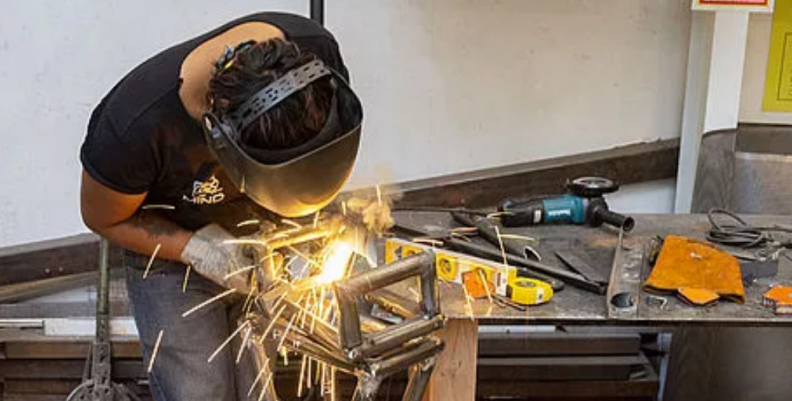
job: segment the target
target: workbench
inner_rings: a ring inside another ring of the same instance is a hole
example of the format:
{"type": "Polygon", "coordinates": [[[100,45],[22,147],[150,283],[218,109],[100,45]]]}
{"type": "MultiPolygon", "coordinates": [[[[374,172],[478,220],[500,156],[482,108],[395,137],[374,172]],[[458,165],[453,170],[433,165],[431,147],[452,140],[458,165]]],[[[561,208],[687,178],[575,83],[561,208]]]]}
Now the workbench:
{"type": "MultiPolygon", "coordinates": [[[[479,325],[539,326],[618,326],[627,330],[647,328],[674,332],[675,344],[680,329],[712,332],[724,327],[792,327],[792,318],[779,317],[761,306],[761,296],[772,283],[792,284],[792,262],[783,256],[780,260],[778,276],[774,280],[763,279],[746,286],[747,303],[741,306],[724,300],[713,308],[692,308],[670,295],[664,308],[645,303],[647,294],[641,293],[636,314],[629,318],[609,319],[605,296],[584,291],[568,285],[547,304],[529,308],[527,312],[495,306],[484,300],[472,301],[472,316],[468,312],[461,286],[440,282],[442,312],[449,318],[447,326],[441,334],[446,344],[426,400],[473,400],[476,390],[479,325]]],[[[5,369],[0,368],[0,373],[14,374],[24,381],[31,369],[20,368],[20,363],[55,357],[73,358],[59,362],[59,371],[49,366],[39,373],[51,378],[79,380],[85,343],[91,338],[51,337],[42,338],[31,335],[38,330],[27,330],[10,337],[0,332],[0,343],[6,343],[5,356],[10,359],[5,369]],[[73,372],[75,376],[65,376],[65,372],[73,372]],[[61,344],[74,342],[69,348],[61,344]],[[39,345],[53,343],[48,348],[39,345]]],[[[542,226],[529,228],[503,229],[504,233],[533,237],[539,241],[537,248],[545,263],[565,269],[553,254],[553,250],[569,248],[584,251],[591,266],[607,274],[611,267],[618,238],[617,231],[609,227],[593,228],[578,226],[542,226]]],[[[624,244],[632,247],[645,245],[654,235],[674,234],[703,238],[709,226],[705,215],[637,215],[635,229],[624,238],[624,244]]],[[[426,233],[442,232],[455,225],[448,213],[410,212],[395,212],[397,223],[426,233]]],[[[47,320],[53,317],[68,317],[52,307],[65,305],[39,305],[3,304],[4,318],[25,317],[47,320]],[[39,307],[37,315],[31,316],[33,306],[39,307]]],[[[142,376],[140,360],[122,360],[118,371],[121,379],[142,376]]],[[[116,317],[129,316],[121,281],[111,304],[116,317]]],[[[792,225],[792,217],[755,216],[745,218],[751,223],[772,223],[792,225]]],[[[136,339],[129,338],[116,345],[123,358],[138,355],[136,339]]],[[[81,308],[68,316],[91,316],[93,311],[81,304],[81,308]]],[[[687,346],[689,353],[701,353],[701,344],[687,346]]],[[[709,362],[707,355],[702,355],[694,366],[709,362]]],[[[642,280],[650,269],[645,265],[642,280]]],[[[88,324],[92,324],[92,319],[83,319],[88,324]]],[[[696,360],[688,355],[686,361],[696,360]]]]}
{"type": "MultiPolygon", "coordinates": [[[[547,304],[528,308],[526,312],[495,306],[486,300],[475,300],[468,309],[461,286],[448,283],[440,283],[442,312],[450,319],[441,336],[446,343],[446,349],[442,355],[425,400],[474,400],[476,392],[476,365],[479,324],[533,325],[538,324],[565,325],[620,325],[650,327],[710,327],[727,325],[738,327],[773,326],[785,327],[792,326],[792,317],[777,316],[761,304],[762,294],[775,284],[792,285],[792,261],[783,255],[779,260],[779,272],[775,278],[761,279],[745,284],[746,303],[742,305],[722,300],[714,307],[690,307],[674,296],[665,296],[666,304],[646,303],[648,295],[641,290],[636,312],[629,317],[609,318],[605,296],[584,291],[568,285],[547,304]]],[[[591,266],[609,274],[618,238],[618,231],[608,227],[594,228],[579,226],[539,226],[533,227],[504,229],[502,233],[527,236],[538,240],[537,250],[543,257],[543,262],[564,269],[564,265],[553,255],[553,250],[568,247],[586,251],[591,266]]],[[[706,215],[637,215],[635,229],[624,237],[624,246],[645,248],[654,236],[673,234],[702,239],[710,227],[706,215]]],[[[420,231],[430,233],[443,231],[455,226],[448,213],[420,212],[400,212],[395,215],[397,224],[420,231]]],[[[743,216],[750,224],[781,224],[792,225],[792,216],[743,216]]],[[[651,270],[647,262],[643,264],[641,283],[651,270]]]]}

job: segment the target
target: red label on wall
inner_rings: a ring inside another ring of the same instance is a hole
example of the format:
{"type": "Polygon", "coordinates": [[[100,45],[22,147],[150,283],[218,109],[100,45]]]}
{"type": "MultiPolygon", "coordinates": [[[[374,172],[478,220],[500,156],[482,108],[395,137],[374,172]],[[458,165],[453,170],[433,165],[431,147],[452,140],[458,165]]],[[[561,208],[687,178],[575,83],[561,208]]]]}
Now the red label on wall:
{"type": "Polygon", "coordinates": [[[751,11],[766,11],[764,12],[772,11],[773,7],[773,0],[693,0],[692,8],[695,10],[707,10],[730,9],[741,9],[751,11]]]}

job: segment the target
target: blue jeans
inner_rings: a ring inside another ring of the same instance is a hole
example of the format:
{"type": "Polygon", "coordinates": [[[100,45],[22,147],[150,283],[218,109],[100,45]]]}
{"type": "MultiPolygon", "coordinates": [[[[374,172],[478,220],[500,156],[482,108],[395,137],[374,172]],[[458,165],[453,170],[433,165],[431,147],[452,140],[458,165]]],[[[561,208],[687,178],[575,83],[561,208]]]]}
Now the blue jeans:
{"type": "Polygon", "coordinates": [[[186,268],[184,264],[155,259],[146,280],[142,276],[149,258],[126,251],[124,259],[128,292],[143,351],[145,366],[148,367],[159,332],[163,330],[162,340],[149,379],[152,393],[156,401],[193,401],[200,400],[223,401],[245,401],[248,388],[244,383],[252,383],[251,378],[256,373],[253,358],[243,358],[243,362],[235,366],[236,350],[240,343],[238,335],[234,345],[227,347],[208,364],[207,359],[233,331],[232,325],[245,298],[226,299],[214,303],[183,319],[182,313],[226,290],[194,272],[190,273],[186,291],[182,291],[183,282],[186,268]]]}

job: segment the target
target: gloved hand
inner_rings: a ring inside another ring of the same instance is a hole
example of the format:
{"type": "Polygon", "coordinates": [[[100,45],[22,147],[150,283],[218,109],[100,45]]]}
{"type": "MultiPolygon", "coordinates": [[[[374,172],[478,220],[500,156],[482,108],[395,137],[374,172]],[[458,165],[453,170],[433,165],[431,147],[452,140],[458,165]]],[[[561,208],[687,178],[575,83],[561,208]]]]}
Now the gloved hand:
{"type": "Polygon", "coordinates": [[[192,266],[195,271],[223,287],[236,289],[239,293],[247,293],[249,289],[250,275],[253,269],[249,269],[243,272],[229,276],[229,274],[254,265],[253,259],[247,253],[244,245],[225,242],[236,238],[216,224],[210,224],[195,232],[185,247],[180,257],[182,262],[192,266]]]}

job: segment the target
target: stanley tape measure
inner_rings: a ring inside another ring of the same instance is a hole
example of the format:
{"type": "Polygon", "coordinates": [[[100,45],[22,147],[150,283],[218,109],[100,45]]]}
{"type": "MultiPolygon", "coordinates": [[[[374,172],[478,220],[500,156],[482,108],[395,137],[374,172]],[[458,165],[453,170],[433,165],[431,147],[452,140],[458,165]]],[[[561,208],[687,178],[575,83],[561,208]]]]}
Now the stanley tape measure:
{"type": "Polygon", "coordinates": [[[514,302],[523,305],[536,305],[548,302],[553,297],[553,288],[547,283],[539,280],[519,277],[516,277],[508,286],[509,298],[514,302]]]}

